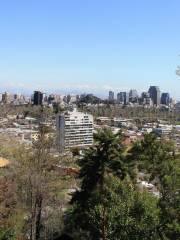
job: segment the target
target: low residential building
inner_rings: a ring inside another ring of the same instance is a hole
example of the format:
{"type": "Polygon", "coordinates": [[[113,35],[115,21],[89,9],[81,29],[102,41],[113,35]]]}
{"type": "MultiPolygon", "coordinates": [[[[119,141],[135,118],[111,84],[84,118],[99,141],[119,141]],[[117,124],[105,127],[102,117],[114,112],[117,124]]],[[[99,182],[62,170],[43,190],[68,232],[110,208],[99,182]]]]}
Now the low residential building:
{"type": "Polygon", "coordinates": [[[166,135],[170,134],[172,132],[173,128],[173,126],[172,125],[168,125],[158,124],[160,125],[156,128],[153,128],[153,132],[157,135],[159,136],[166,135]]]}
{"type": "Polygon", "coordinates": [[[127,119],[117,118],[113,118],[111,122],[112,126],[117,127],[121,127],[119,128],[124,127],[128,127],[132,125],[133,120],[131,119],[127,119]]]}
{"type": "Polygon", "coordinates": [[[109,125],[110,127],[112,120],[112,118],[108,117],[97,117],[96,121],[98,125],[109,125]]]}

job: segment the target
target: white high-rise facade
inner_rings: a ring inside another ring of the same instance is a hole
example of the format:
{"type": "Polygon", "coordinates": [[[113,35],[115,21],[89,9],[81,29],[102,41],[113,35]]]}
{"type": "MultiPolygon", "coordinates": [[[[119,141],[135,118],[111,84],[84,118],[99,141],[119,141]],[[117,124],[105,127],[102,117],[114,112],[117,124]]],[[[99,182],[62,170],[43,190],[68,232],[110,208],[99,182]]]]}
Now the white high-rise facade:
{"type": "Polygon", "coordinates": [[[57,137],[58,141],[57,142],[59,151],[62,152],[70,148],[77,147],[84,147],[89,146],[93,144],[93,116],[89,114],[82,113],[75,110],[71,112],[69,111],[64,113],[57,116],[57,130],[58,132],[57,137]]]}

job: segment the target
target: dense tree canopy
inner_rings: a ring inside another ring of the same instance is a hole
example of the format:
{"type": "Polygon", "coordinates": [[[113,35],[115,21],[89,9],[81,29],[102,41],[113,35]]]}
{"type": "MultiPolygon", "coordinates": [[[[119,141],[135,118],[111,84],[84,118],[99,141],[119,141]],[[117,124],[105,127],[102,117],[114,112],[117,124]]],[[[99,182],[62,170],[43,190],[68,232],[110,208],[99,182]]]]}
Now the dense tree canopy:
{"type": "Polygon", "coordinates": [[[153,180],[157,186],[160,192],[159,204],[160,212],[160,218],[159,233],[162,239],[179,239],[180,235],[180,214],[179,216],[180,208],[180,158],[179,154],[175,154],[175,149],[172,142],[158,139],[154,134],[145,135],[145,137],[143,141],[135,143],[133,148],[131,151],[133,160],[137,162],[139,170],[149,174],[149,180],[153,180]]]}
{"type": "Polygon", "coordinates": [[[105,129],[96,135],[95,134],[96,146],[86,151],[82,159],[79,160],[81,185],[80,189],[73,195],[72,202],[73,205],[67,219],[69,229],[73,230],[72,233],[75,239],[142,239],[158,239],[157,233],[158,217],[157,199],[147,193],[141,193],[137,191],[128,174],[128,160],[127,163],[122,142],[122,138],[121,134],[114,135],[110,130],[105,129]]]}
{"type": "MultiPolygon", "coordinates": [[[[80,173],[76,182],[77,189],[71,196],[69,207],[67,204],[67,189],[72,187],[67,176],[62,177],[53,167],[61,159],[54,157],[51,153],[52,141],[47,136],[49,129],[45,128],[40,128],[39,141],[35,142],[32,147],[19,147],[17,151],[14,147],[10,153],[10,149],[7,153],[4,148],[0,148],[1,155],[14,161],[12,165],[6,169],[0,169],[0,240],[28,239],[35,240],[42,239],[53,240],[57,239],[94,240],[100,239],[107,240],[159,240],[175,240],[180,238],[180,196],[179,192],[180,186],[180,157],[176,151],[172,143],[158,138],[152,134],[145,135],[143,140],[135,142],[131,148],[126,149],[123,144],[123,138],[122,133],[114,134],[108,129],[101,129],[95,136],[95,144],[80,155],[76,150],[75,158],[79,160],[77,162],[80,173]],[[144,189],[140,189],[137,184],[137,179],[142,172],[146,180],[154,184],[160,193],[158,197],[144,189]]],[[[75,161],[72,165],[77,167],[75,161]]]]}

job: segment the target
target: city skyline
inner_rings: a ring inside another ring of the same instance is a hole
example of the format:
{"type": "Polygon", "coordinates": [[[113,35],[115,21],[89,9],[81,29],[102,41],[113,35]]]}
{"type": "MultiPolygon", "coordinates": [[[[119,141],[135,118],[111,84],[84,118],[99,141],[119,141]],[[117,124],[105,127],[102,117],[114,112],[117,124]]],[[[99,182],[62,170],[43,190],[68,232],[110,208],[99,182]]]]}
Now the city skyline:
{"type": "Polygon", "coordinates": [[[138,92],[142,91],[146,91],[147,86],[153,85],[160,86],[162,92],[170,92],[172,96],[179,100],[180,84],[180,78],[174,73],[180,61],[179,54],[179,49],[180,35],[178,31],[180,17],[179,12],[180,3],[176,0],[172,1],[155,1],[147,2],[140,0],[135,2],[129,1],[123,2],[115,0],[110,2],[101,0],[88,2],[80,1],[59,1],[55,0],[37,1],[33,0],[29,2],[9,0],[11,1],[1,3],[0,16],[0,31],[1,35],[0,44],[0,51],[1,55],[0,64],[0,91],[27,92],[31,92],[36,89],[48,92],[61,91],[65,93],[91,92],[105,96],[109,90],[118,91],[120,90],[125,91],[136,88],[138,92]]]}
{"type": "Polygon", "coordinates": [[[13,98],[16,100],[19,98],[24,97],[28,97],[29,99],[33,99],[35,105],[41,105],[43,101],[43,99],[49,97],[54,96],[65,97],[65,103],[70,96],[70,100],[72,96],[77,98],[87,96],[89,95],[97,97],[102,100],[108,100],[112,102],[116,101],[116,103],[120,103],[124,102],[126,104],[130,102],[132,103],[149,104],[151,105],[150,100],[151,99],[153,104],[158,106],[161,103],[167,105],[169,105],[170,101],[175,101],[175,103],[177,99],[173,98],[169,92],[162,92],[159,87],[160,86],[149,86],[149,90],[139,92],[135,89],[130,89],[127,91],[122,91],[120,90],[115,92],[111,90],[109,92],[109,96],[106,95],[103,99],[101,96],[95,95],[91,92],[87,93],[82,93],[82,92],[78,94],[74,93],[65,93],[65,94],[53,92],[47,92],[36,90],[35,90],[28,95],[21,93],[18,92],[14,93],[5,91],[1,93],[0,91],[0,101],[3,99],[7,98],[7,97],[12,100],[13,98]]]}
{"type": "MultiPolygon", "coordinates": [[[[107,99],[109,98],[108,95],[110,92],[113,94],[112,99],[116,99],[118,94],[122,92],[124,92],[130,94],[131,94],[131,91],[135,91],[137,95],[137,96],[141,96],[144,93],[148,93],[149,89],[152,85],[150,85],[144,90],[138,91],[138,90],[134,88],[124,89],[119,89],[119,88],[115,90],[114,89],[110,89],[105,91],[104,94],[97,93],[97,94],[92,91],[80,91],[80,90],[76,92],[77,91],[72,92],[69,90],[70,91],[61,90],[63,89],[49,91],[45,91],[42,89],[36,89],[30,90],[27,92],[19,89],[19,91],[15,91],[15,89],[10,91],[9,91],[6,89],[2,89],[2,91],[0,87],[0,94],[6,93],[14,95],[18,94],[19,95],[31,96],[36,92],[41,92],[44,94],[48,95],[55,94],[64,96],[69,94],[71,95],[75,95],[92,94],[103,99],[107,99]]],[[[152,86],[159,88],[160,92],[160,94],[167,93],[174,99],[178,101],[168,90],[164,91],[162,91],[161,87],[157,86],[152,86]]]]}

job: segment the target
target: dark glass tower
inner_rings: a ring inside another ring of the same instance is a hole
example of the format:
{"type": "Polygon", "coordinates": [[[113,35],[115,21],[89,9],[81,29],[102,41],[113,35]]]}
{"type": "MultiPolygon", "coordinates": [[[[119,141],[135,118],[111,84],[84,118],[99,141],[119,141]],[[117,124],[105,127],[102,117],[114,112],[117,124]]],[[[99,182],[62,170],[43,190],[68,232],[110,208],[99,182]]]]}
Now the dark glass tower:
{"type": "Polygon", "coordinates": [[[43,99],[43,93],[39,91],[35,91],[34,94],[34,105],[42,105],[43,99]]]}
{"type": "Polygon", "coordinates": [[[151,99],[153,103],[153,105],[157,105],[156,106],[160,105],[160,99],[161,101],[160,96],[160,90],[158,86],[150,86],[149,91],[148,90],[151,99]]]}
{"type": "Polygon", "coordinates": [[[165,105],[169,105],[170,103],[170,97],[169,93],[162,93],[161,98],[161,104],[165,105]]]}

